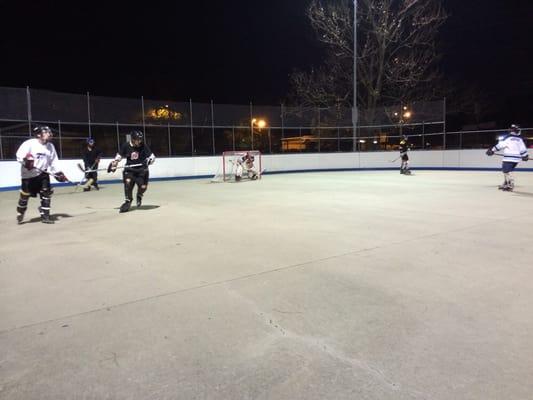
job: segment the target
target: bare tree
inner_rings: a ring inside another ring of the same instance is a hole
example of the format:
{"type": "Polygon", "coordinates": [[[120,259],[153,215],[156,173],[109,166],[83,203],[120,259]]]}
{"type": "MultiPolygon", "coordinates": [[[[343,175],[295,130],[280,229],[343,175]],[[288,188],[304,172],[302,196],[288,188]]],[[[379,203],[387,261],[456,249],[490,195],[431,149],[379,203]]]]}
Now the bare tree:
{"type": "MultiPolygon", "coordinates": [[[[358,108],[371,110],[380,105],[424,98],[438,76],[436,42],[437,33],[447,16],[441,5],[439,0],[359,0],[358,15],[357,69],[358,99],[358,108]]],[[[293,96],[302,105],[331,106],[340,104],[350,108],[353,104],[352,94],[353,82],[353,12],[352,0],[331,0],[326,3],[319,0],[312,0],[307,12],[309,18],[318,38],[325,46],[327,56],[323,65],[308,72],[296,71],[291,76],[293,96]]]]}

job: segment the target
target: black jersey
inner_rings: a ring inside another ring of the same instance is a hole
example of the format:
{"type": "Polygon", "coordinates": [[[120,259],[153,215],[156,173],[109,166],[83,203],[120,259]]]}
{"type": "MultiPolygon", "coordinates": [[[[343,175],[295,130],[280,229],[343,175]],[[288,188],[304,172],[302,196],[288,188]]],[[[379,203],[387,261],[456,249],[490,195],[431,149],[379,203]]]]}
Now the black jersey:
{"type": "Polygon", "coordinates": [[[95,147],[94,146],[91,150],[87,147],[85,147],[82,152],[82,155],[84,163],[86,167],[97,167],[96,162],[98,159],[98,162],[101,157],[103,152],[95,147]]]}
{"type": "Polygon", "coordinates": [[[401,143],[400,141],[399,150],[401,155],[402,155],[406,154],[409,148],[409,146],[407,142],[406,141],[402,141],[401,143]]]}
{"type": "MultiPolygon", "coordinates": [[[[139,147],[132,146],[130,142],[125,142],[122,146],[119,152],[120,157],[127,159],[126,163],[126,167],[129,165],[140,164],[144,164],[146,167],[146,160],[153,154],[149,147],[145,143],[141,143],[139,147]]],[[[143,168],[143,166],[133,167],[136,168],[143,168]]]]}

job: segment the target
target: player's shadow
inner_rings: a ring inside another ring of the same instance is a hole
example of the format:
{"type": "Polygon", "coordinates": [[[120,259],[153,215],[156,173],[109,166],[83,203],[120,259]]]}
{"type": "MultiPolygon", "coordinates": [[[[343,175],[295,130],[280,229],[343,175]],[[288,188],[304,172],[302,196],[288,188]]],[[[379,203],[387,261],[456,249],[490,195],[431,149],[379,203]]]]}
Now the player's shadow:
{"type": "MultiPolygon", "coordinates": [[[[142,205],[139,207],[133,206],[127,211],[130,212],[138,210],[141,211],[145,210],[149,210],[156,209],[160,207],[159,205],[142,205]]],[[[118,210],[121,208],[119,207],[115,207],[116,210],[118,210]]]]}
{"type": "Polygon", "coordinates": [[[517,191],[516,190],[512,192],[515,194],[516,194],[527,197],[533,197],[533,193],[517,191]]]}
{"type": "MultiPolygon", "coordinates": [[[[50,215],[50,219],[55,222],[59,221],[61,219],[66,218],[70,218],[73,216],[72,215],[64,213],[56,213],[50,215]]],[[[21,224],[34,223],[41,222],[41,217],[35,217],[28,220],[22,222],[21,224]]]]}
{"type": "Polygon", "coordinates": [[[141,205],[140,207],[136,207],[133,209],[142,210],[150,210],[155,209],[161,207],[158,205],[141,205]]]}

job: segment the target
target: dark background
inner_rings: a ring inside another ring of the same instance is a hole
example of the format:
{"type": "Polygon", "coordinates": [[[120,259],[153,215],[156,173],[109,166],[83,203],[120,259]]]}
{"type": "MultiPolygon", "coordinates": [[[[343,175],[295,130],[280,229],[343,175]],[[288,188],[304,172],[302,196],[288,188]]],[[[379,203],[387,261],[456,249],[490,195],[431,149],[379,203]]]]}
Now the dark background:
{"type": "MultiPolygon", "coordinates": [[[[148,99],[206,102],[245,104],[277,104],[286,97],[289,87],[289,74],[295,68],[304,69],[321,62],[322,52],[305,15],[309,0],[215,1],[198,0],[193,2],[177,1],[163,1],[138,4],[121,2],[1,1],[0,11],[3,20],[0,26],[0,49],[2,56],[0,86],[25,87],[83,94],[89,91],[92,95],[119,97],[144,97],[148,99]]],[[[440,33],[439,44],[442,54],[441,69],[445,79],[450,113],[454,115],[457,123],[495,121],[499,124],[517,123],[533,125],[532,31],[533,3],[529,0],[442,0],[450,16],[440,33]]]]}

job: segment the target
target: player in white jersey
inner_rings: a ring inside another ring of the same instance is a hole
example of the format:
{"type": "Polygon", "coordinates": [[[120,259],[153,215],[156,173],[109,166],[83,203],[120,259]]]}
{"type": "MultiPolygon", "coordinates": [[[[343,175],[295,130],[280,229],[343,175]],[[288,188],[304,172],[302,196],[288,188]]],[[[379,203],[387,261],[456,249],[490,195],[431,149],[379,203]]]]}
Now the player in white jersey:
{"type": "Polygon", "coordinates": [[[499,186],[499,190],[509,191],[513,191],[514,187],[514,179],[512,175],[512,172],[516,167],[520,161],[528,161],[529,158],[527,149],[522,138],[520,137],[521,131],[518,125],[513,124],[510,128],[509,133],[502,138],[496,145],[486,151],[487,156],[492,156],[497,151],[503,151],[502,167],[502,171],[504,175],[504,184],[499,186]]]}
{"type": "Polygon", "coordinates": [[[29,139],[22,143],[16,153],[16,160],[21,163],[21,184],[20,195],[17,208],[17,220],[19,224],[22,223],[28,204],[29,197],[36,197],[38,193],[41,199],[39,210],[41,217],[41,222],[49,224],[55,223],[50,217],[51,196],[53,192],[50,182],[50,175],[60,182],[64,182],[68,181],[65,175],[59,170],[57,154],[54,145],[50,142],[53,135],[51,129],[46,126],[38,126],[33,129],[35,138],[29,139]]]}

